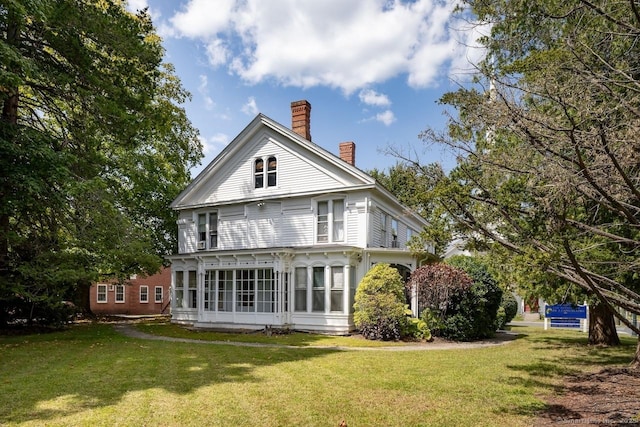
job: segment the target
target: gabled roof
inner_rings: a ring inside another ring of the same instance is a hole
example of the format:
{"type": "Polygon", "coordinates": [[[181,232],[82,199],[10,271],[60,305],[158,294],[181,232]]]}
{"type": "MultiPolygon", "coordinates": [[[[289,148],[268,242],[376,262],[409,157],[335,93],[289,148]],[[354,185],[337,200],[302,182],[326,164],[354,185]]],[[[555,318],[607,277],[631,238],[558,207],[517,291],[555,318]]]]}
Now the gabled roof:
{"type": "MultiPolygon", "coordinates": [[[[208,164],[176,198],[170,206],[174,209],[184,209],[200,206],[191,200],[197,194],[206,189],[206,185],[211,181],[214,176],[224,169],[226,164],[236,157],[243,149],[248,144],[255,142],[256,137],[263,133],[280,136],[294,147],[296,152],[307,158],[313,158],[330,166],[335,175],[341,177],[341,182],[345,182],[341,190],[373,189],[393,203],[402,206],[398,200],[372,177],[366,173],[316,144],[304,138],[288,128],[260,113],[208,164]],[[344,176],[348,178],[346,184],[344,176]]],[[[425,220],[416,214],[410,213],[414,218],[425,224],[425,220]]],[[[407,208],[405,212],[409,213],[407,208]]]]}
{"type": "Polygon", "coordinates": [[[310,155],[317,156],[329,164],[336,170],[348,175],[354,184],[344,189],[363,188],[371,188],[376,186],[376,181],[369,175],[354,166],[349,164],[333,154],[266,116],[260,113],[220,152],[212,162],[208,164],[178,196],[171,204],[171,208],[178,209],[190,206],[189,200],[191,195],[197,192],[203,184],[207,182],[218,172],[223,168],[225,164],[260,132],[269,131],[275,132],[294,144],[299,152],[306,152],[310,155]]]}

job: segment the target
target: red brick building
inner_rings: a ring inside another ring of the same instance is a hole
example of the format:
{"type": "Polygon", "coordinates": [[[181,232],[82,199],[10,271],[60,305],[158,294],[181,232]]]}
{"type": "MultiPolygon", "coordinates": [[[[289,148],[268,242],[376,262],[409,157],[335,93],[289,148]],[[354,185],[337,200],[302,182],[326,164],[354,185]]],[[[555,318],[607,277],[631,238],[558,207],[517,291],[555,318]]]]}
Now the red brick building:
{"type": "Polygon", "coordinates": [[[93,284],[90,291],[90,307],[93,314],[126,315],[170,314],[170,300],[171,268],[163,268],[160,273],[146,277],[138,276],[131,279],[124,284],[119,284],[106,282],[93,284]]]}

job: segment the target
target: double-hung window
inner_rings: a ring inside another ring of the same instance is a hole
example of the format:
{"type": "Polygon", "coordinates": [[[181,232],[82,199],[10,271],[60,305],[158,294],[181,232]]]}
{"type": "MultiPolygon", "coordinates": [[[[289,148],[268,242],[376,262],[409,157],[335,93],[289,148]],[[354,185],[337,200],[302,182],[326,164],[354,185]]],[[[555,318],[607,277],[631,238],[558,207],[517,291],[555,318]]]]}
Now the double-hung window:
{"type": "Polygon", "coordinates": [[[139,295],[140,303],[148,303],[149,299],[149,297],[148,286],[140,286],[140,291],[139,295]]]}
{"type": "Polygon", "coordinates": [[[124,303],[125,301],[124,285],[115,285],[115,302],[118,303],[124,303]]]}
{"type": "Polygon", "coordinates": [[[188,294],[187,307],[193,309],[197,308],[197,273],[194,269],[188,272],[188,294]]]}
{"type": "Polygon", "coordinates": [[[388,231],[387,227],[388,217],[387,213],[381,212],[380,219],[380,234],[381,242],[380,246],[383,247],[387,247],[388,243],[388,231]]]}
{"type": "Polygon", "coordinates": [[[397,248],[399,247],[398,234],[398,222],[395,218],[391,218],[391,247],[393,248],[397,248]]]}
{"type": "Polygon", "coordinates": [[[333,199],[335,200],[317,201],[317,220],[316,228],[317,236],[316,238],[318,243],[323,243],[342,242],[345,240],[344,233],[344,199],[333,199]]]}
{"type": "Polygon", "coordinates": [[[98,284],[97,287],[97,302],[100,303],[107,303],[107,285],[105,284],[98,284]]]}
{"type": "Polygon", "coordinates": [[[277,160],[275,156],[271,156],[264,158],[257,158],[254,162],[254,188],[258,189],[266,187],[275,187],[277,184],[277,160]]]}
{"type": "Polygon", "coordinates": [[[297,267],[295,270],[295,295],[294,310],[300,312],[307,312],[307,267],[297,267]]]}
{"type": "Polygon", "coordinates": [[[325,312],[325,267],[313,267],[312,300],[312,311],[317,312],[325,312]]]}
{"type": "Polygon", "coordinates": [[[163,287],[161,286],[155,286],[154,293],[155,291],[155,297],[154,302],[157,303],[162,303],[163,301],[163,287]]]}
{"type": "Polygon", "coordinates": [[[175,296],[175,308],[183,308],[185,304],[184,303],[184,271],[176,271],[175,274],[174,292],[175,296]]]}
{"type": "Polygon", "coordinates": [[[197,250],[214,249],[218,247],[218,212],[214,210],[214,211],[198,214],[197,225],[198,229],[197,231],[198,239],[197,250]]]}
{"type": "Polygon", "coordinates": [[[342,312],[344,305],[344,300],[343,296],[345,280],[344,279],[344,266],[331,266],[331,284],[330,305],[331,303],[330,311],[337,312],[342,312]]]}

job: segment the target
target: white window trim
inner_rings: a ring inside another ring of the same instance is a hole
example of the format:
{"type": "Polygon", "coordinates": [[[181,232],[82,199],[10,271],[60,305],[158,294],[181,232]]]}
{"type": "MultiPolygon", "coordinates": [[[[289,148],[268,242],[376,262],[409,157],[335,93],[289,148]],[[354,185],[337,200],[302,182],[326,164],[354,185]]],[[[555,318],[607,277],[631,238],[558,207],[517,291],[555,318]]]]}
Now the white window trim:
{"type": "Polygon", "coordinates": [[[346,211],[347,207],[346,196],[342,195],[335,195],[334,197],[317,199],[314,201],[315,205],[314,226],[314,240],[316,244],[321,245],[340,243],[345,243],[347,240],[347,224],[346,211]],[[319,214],[318,203],[327,202],[327,223],[328,227],[327,242],[319,242],[318,227],[319,214]],[[334,201],[342,201],[343,205],[342,218],[342,240],[334,240],[334,227],[336,223],[334,218],[333,205],[334,201]]]}
{"type": "Polygon", "coordinates": [[[114,302],[117,304],[124,304],[126,300],[125,288],[124,285],[115,285],[115,287],[114,302]],[[120,302],[117,298],[118,294],[118,289],[121,288],[122,290],[122,299],[120,302]]]}
{"type": "Polygon", "coordinates": [[[139,289],[139,302],[144,304],[149,303],[149,287],[146,285],[141,285],[139,289]],[[144,289],[146,289],[146,299],[144,302],[142,299],[143,292],[141,291],[144,289]]]}
{"type": "Polygon", "coordinates": [[[162,286],[155,286],[154,289],[154,302],[157,303],[163,303],[164,295],[164,290],[162,286]],[[160,297],[158,300],[158,294],[157,290],[160,289],[160,297]]]}
{"type": "Polygon", "coordinates": [[[97,286],[96,291],[97,289],[96,298],[96,302],[100,304],[104,304],[108,303],[108,285],[106,284],[97,284],[97,286]],[[104,288],[104,300],[100,300],[100,288],[104,288]]]}
{"type": "Polygon", "coordinates": [[[280,184],[279,175],[279,160],[278,156],[274,154],[269,154],[271,155],[267,155],[253,158],[251,165],[251,178],[252,188],[255,190],[263,190],[271,188],[275,189],[279,188],[279,182],[280,184]],[[259,173],[256,173],[256,161],[262,160],[263,164],[262,177],[262,186],[256,188],[255,181],[256,177],[259,173]],[[269,186],[268,181],[268,176],[269,172],[275,173],[276,179],[276,186],[269,186]],[[269,171],[268,167],[269,167],[268,163],[270,158],[274,158],[276,161],[276,167],[274,171],[269,171]]]}
{"type": "Polygon", "coordinates": [[[210,209],[205,211],[200,211],[194,212],[194,216],[193,220],[196,228],[195,232],[196,238],[196,250],[199,251],[217,249],[220,247],[219,234],[220,213],[218,209],[210,209]],[[218,244],[214,247],[210,245],[211,237],[210,216],[215,212],[217,219],[216,227],[217,236],[216,240],[218,244]],[[200,215],[205,215],[205,220],[204,224],[205,228],[205,240],[200,240],[200,225],[199,221],[200,215]]]}

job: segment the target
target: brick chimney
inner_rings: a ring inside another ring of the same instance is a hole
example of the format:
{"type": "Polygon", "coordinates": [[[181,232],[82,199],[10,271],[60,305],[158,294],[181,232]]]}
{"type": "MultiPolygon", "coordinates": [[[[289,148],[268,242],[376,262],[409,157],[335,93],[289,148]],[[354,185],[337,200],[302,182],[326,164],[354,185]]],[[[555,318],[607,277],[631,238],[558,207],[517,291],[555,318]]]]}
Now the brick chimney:
{"type": "Polygon", "coordinates": [[[310,120],[311,104],[305,100],[291,102],[292,126],[292,130],[296,133],[310,141],[311,141],[310,124],[310,120]]]}
{"type": "Polygon", "coordinates": [[[355,143],[350,141],[348,142],[343,142],[339,144],[339,157],[344,161],[354,166],[355,166],[355,143]]]}

